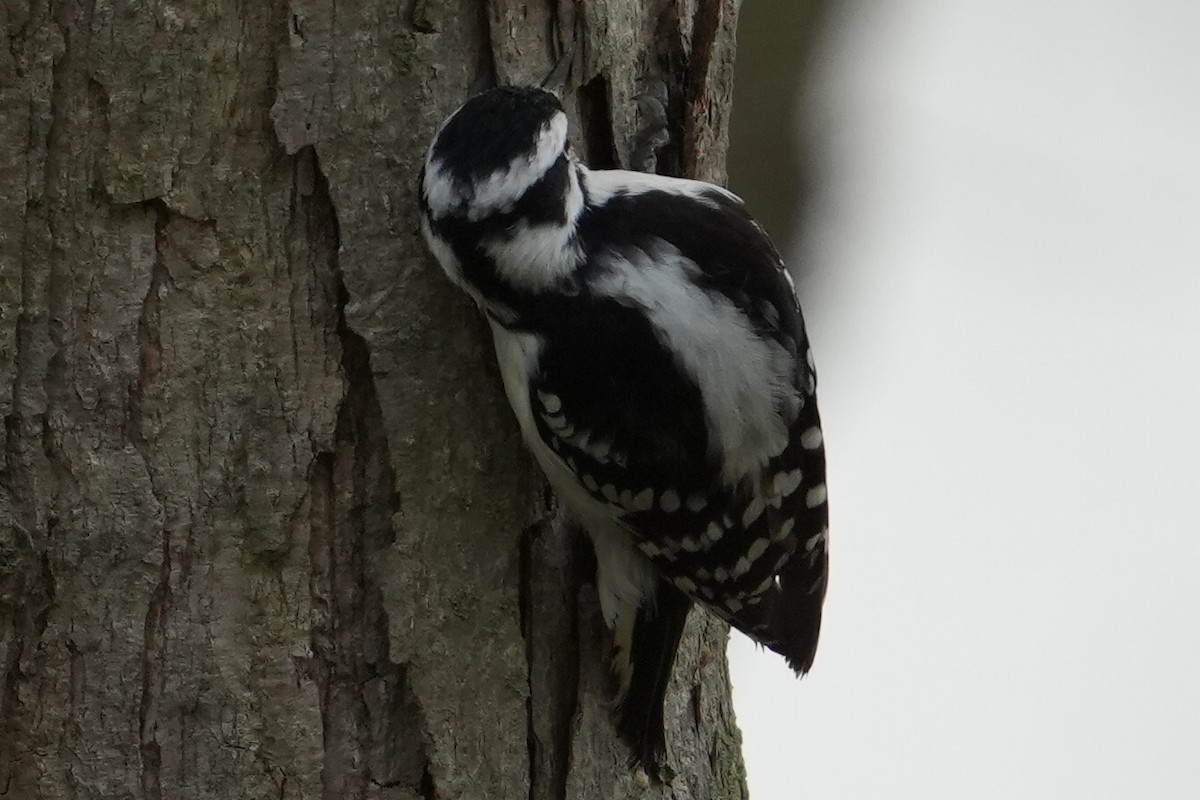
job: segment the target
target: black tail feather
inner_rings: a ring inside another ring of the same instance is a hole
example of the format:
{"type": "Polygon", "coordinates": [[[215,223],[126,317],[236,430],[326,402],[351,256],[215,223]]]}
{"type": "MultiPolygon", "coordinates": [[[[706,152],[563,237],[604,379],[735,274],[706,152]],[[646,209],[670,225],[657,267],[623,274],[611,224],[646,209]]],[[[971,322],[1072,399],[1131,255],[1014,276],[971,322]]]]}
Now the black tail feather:
{"type": "Polygon", "coordinates": [[[616,726],[618,733],[631,749],[630,767],[639,765],[653,778],[658,779],[660,764],[665,756],[664,700],[676,653],[692,601],[670,583],[660,577],[653,602],[646,602],[638,611],[633,633],[631,653],[632,677],[628,692],[616,711],[616,726]]]}
{"type": "Polygon", "coordinates": [[[797,554],[784,567],[779,577],[780,590],[773,605],[770,622],[771,641],[768,646],[785,657],[789,666],[799,675],[804,675],[812,666],[818,645],[828,570],[827,555],[822,547],[810,554],[797,554]]]}
{"type": "Polygon", "coordinates": [[[776,622],[773,627],[774,641],[768,644],[771,649],[784,656],[790,668],[799,676],[806,674],[811,668],[817,651],[822,612],[821,598],[809,596],[794,602],[793,606],[776,617],[776,622]]]}

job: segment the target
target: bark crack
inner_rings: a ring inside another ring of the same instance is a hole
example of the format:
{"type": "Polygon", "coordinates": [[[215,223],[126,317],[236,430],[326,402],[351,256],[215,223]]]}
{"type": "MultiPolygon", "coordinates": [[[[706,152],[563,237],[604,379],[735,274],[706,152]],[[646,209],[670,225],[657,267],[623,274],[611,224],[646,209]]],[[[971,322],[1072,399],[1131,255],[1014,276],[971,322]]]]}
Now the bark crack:
{"type": "MultiPolygon", "coordinates": [[[[144,795],[155,800],[162,798],[161,779],[162,755],[157,736],[160,703],[166,680],[163,664],[167,642],[167,626],[173,603],[171,578],[173,562],[170,531],[164,519],[161,535],[161,559],[157,583],[150,597],[144,622],[141,687],[139,707],[139,746],[141,761],[140,781],[144,795]]],[[[160,313],[160,289],[171,281],[163,259],[163,249],[171,213],[162,199],[150,199],[143,204],[154,213],[155,260],[152,267],[150,284],[142,304],[138,322],[139,368],[137,381],[129,390],[129,420],[127,436],[141,457],[153,495],[161,505],[164,497],[157,483],[153,457],[142,426],[144,392],[154,381],[161,366],[161,347],[159,339],[160,313]]]]}
{"type": "Polygon", "coordinates": [[[568,535],[568,524],[563,512],[556,511],[548,490],[542,518],[526,530],[521,538],[520,569],[521,630],[525,639],[529,689],[527,704],[527,733],[531,800],[565,800],[572,757],[574,722],[578,708],[580,687],[579,642],[579,614],[576,600],[578,584],[583,580],[579,537],[568,535]]]}
{"type": "Polygon", "coordinates": [[[142,666],[142,690],[139,711],[139,736],[141,760],[141,786],[146,797],[156,800],[161,799],[161,748],[157,740],[159,702],[166,682],[161,663],[166,645],[166,629],[173,597],[170,583],[171,557],[169,534],[164,527],[158,584],[151,597],[145,620],[142,666]]]}
{"type": "Polygon", "coordinates": [[[0,618],[8,618],[11,629],[7,661],[3,664],[4,680],[0,687],[0,785],[4,785],[0,796],[7,794],[7,788],[16,777],[16,767],[23,759],[18,748],[22,705],[19,691],[21,683],[32,676],[22,670],[22,659],[31,659],[47,628],[50,614],[56,600],[55,581],[48,556],[44,554],[38,560],[37,571],[41,580],[29,583],[11,596],[21,597],[23,601],[14,607],[8,607],[6,602],[0,601],[0,618]]]}
{"type": "Polygon", "coordinates": [[[700,174],[700,166],[706,158],[703,148],[704,136],[711,124],[709,107],[709,78],[723,13],[723,0],[697,0],[693,16],[692,36],[684,79],[684,86],[687,108],[682,120],[683,130],[683,167],[685,175],[692,176],[700,174]]]}
{"type": "Polygon", "coordinates": [[[381,590],[371,571],[376,555],[395,543],[393,519],[400,505],[388,442],[366,340],[351,328],[344,313],[350,298],[338,260],[340,240],[337,218],[328,184],[311,146],[296,155],[296,169],[312,175],[309,192],[298,192],[293,204],[312,246],[326,259],[337,286],[338,331],[345,391],[337,412],[333,450],[318,454],[310,481],[312,520],[309,550],[312,566],[310,589],[313,607],[312,641],[326,745],[323,779],[326,796],[366,799],[374,787],[407,787],[420,794],[429,774],[425,717],[410,683],[407,664],[391,661],[389,621],[381,590]]]}
{"type": "Polygon", "coordinates": [[[603,74],[598,74],[579,89],[578,96],[581,124],[581,136],[590,166],[595,169],[612,169],[618,167],[609,97],[609,84],[603,74]]]}

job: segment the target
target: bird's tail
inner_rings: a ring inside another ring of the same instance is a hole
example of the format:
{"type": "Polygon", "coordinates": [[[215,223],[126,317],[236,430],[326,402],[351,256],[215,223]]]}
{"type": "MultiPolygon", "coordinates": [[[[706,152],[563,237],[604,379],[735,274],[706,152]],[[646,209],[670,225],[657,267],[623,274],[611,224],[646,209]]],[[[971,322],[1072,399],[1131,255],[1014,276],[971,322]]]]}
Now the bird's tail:
{"type": "Polygon", "coordinates": [[[807,673],[813,664],[819,641],[823,605],[828,575],[828,560],[823,534],[800,544],[800,552],[794,553],[780,571],[777,578],[753,605],[745,606],[735,613],[714,605],[713,609],[732,625],[760,644],[784,656],[789,666],[799,675],[807,673]]]}
{"type": "Polygon", "coordinates": [[[807,673],[812,666],[818,646],[822,617],[822,611],[827,582],[827,556],[822,542],[817,552],[795,553],[779,574],[779,590],[768,610],[769,640],[764,644],[785,657],[789,666],[799,675],[807,673]]]}
{"type": "Polygon", "coordinates": [[[630,766],[641,766],[652,778],[658,778],[659,767],[665,755],[664,700],[676,653],[692,601],[665,579],[658,578],[653,601],[644,603],[637,610],[631,633],[625,637],[621,636],[622,625],[618,621],[614,669],[619,685],[615,728],[631,750],[630,766]]]}

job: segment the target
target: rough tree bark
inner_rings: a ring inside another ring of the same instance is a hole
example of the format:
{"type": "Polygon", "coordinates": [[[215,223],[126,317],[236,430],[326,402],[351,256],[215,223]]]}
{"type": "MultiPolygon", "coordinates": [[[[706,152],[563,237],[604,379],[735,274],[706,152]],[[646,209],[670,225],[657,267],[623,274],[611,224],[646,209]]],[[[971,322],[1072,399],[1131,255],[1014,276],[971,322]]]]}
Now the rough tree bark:
{"type": "Polygon", "coordinates": [[[538,79],[566,41],[578,41],[571,102],[579,142],[595,165],[631,164],[639,117],[662,99],[675,134],[659,168],[721,179],[738,0],[284,0],[8,0],[0,4],[0,640],[0,796],[8,798],[740,798],[746,795],[724,657],[725,627],[694,613],[669,695],[671,785],[644,789],[630,775],[609,721],[606,651],[585,545],[553,509],[503,399],[484,324],[426,257],[416,232],[414,173],[435,124],[477,85],[538,79]]]}

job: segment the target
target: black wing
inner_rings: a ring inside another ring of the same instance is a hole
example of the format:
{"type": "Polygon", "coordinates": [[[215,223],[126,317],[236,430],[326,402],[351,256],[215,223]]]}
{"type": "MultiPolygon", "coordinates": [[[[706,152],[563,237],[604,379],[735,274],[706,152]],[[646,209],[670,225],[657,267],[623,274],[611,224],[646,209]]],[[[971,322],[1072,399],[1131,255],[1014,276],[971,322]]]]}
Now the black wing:
{"type": "Polygon", "coordinates": [[[734,197],[714,189],[699,197],[656,191],[614,197],[586,214],[579,229],[590,269],[599,270],[612,250],[646,253],[665,240],[699,268],[696,283],[731,300],[757,332],[778,342],[794,362],[791,402],[779,410],[787,426],[788,442],[780,454],[763,453],[761,470],[730,486],[713,455],[699,389],[675,362],[644,312],[583,290],[542,315],[536,325],[548,331],[531,400],[539,435],[558,454],[592,496],[607,503],[638,539],[640,548],[673,584],[760,642],[784,654],[797,672],[808,670],[815,651],[827,573],[824,451],[807,339],[792,285],[771,242],[734,197]]]}

